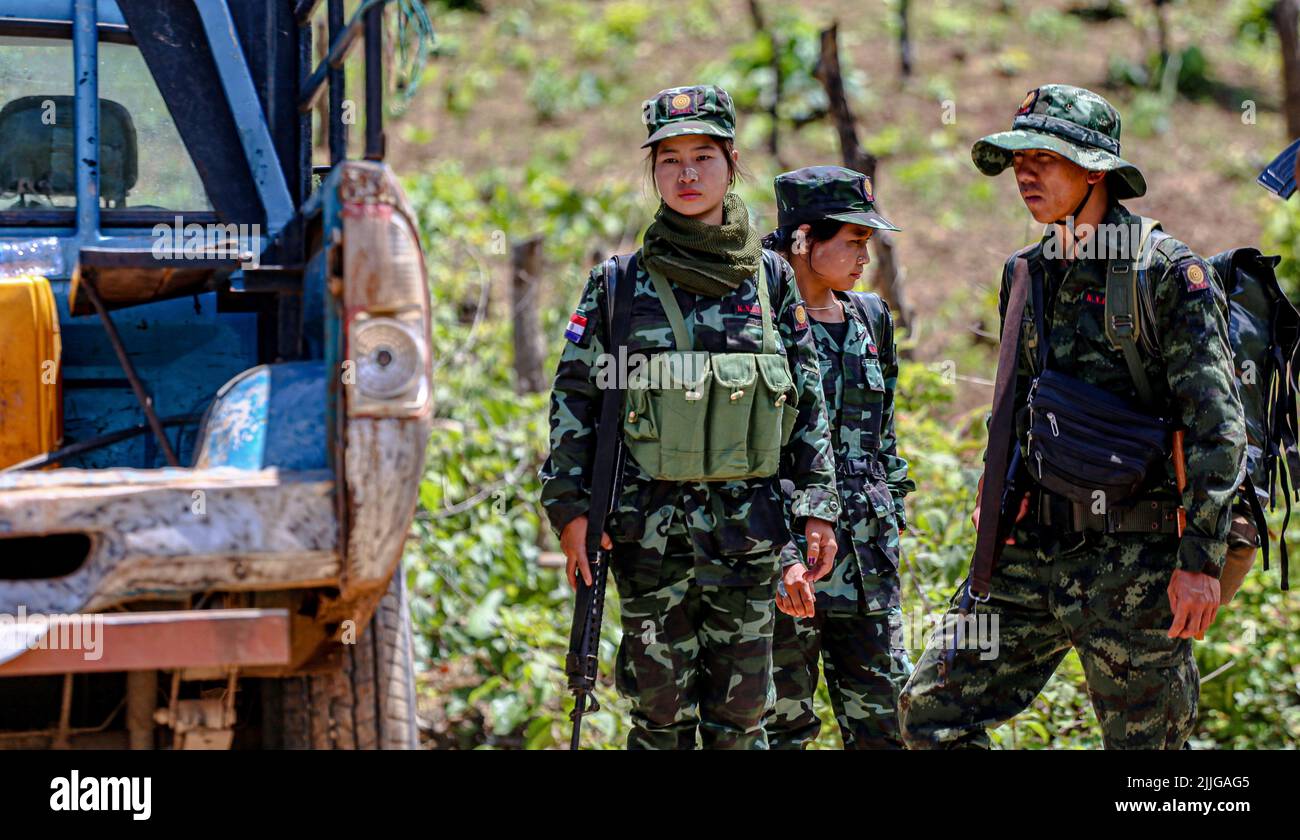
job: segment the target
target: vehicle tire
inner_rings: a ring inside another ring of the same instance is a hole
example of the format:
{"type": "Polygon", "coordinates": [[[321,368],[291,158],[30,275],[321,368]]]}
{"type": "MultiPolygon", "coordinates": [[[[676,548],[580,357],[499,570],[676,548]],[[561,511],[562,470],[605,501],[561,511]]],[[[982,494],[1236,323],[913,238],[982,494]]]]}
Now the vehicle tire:
{"type": "Polygon", "coordinates": [[[263,680],[263,747],[273,749],[419,749],[419,735],[416,719],[415,687],[411,622],[403,574],[400,565],[370,622],[354,645],[345,646],[343,668],[336,673],[263,680]]]}

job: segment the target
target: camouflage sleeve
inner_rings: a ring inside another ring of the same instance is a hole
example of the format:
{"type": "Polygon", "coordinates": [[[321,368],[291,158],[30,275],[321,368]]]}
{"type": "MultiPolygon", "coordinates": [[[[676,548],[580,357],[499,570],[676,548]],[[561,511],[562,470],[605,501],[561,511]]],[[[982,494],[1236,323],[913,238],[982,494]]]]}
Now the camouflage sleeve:
{"type": "Polygon", "coordinates": [[[835,484],[833,453],[815,342],[792,269],[784,259],[777,257],[780,273],[776,317],[780,337],[784,345],[798,399],[797,419],[783,455],[781,476],[793,482],[794,490],[791,508],[792,530],[801,530],[800,521],[809,516],[833,522],[837,519],[841,508],[835,484]]]}
{"type": "Polygon", "coordinates": [[[594,430],[600,410],[599,391],[596,384],[597,360],[605,351],[602,337],[605,332],[603,294],[598,268],[593,270],[583,293],[576,314],[587,321],[578,340],[566,338],[556,372],[550,403],[550,453],[539,474],[542,485],[541,502],[552,527],[558,536],[566,524],[578,516],[586,514],[589,506],[590,474],[596,441],[594,430]]]}
{"type": "Polygon", "coordinates": [[[1228,337],[1226,301],[1208,266],[1184,244],[1168,238],[1159,244],[1149,276],[1161,278],[1155,287],[1159,345],[1173,402],[1176,423],[1185,429],[1184,448],[1188,483],[1181,499],[1187,515],[1186,528],[1179,545],[1176,568],[1219,576],[1226,553],[1231,503],[1242,478],[1245,464],[1245,425],[1234,377],[1234,365],[1228,337]]]}
{"type": "Polygon", "coordinates": [[[893,321],[888,306],[882,302],[882,316],[879,333],[880,346],[885,392],[882,414],[880,457],[886,471],[886,482],[894,501],[896,517],[899,530],[905,530],[907,526],[904,497],[915,489],[915,482],[908,477],[908,462],[897,454],[897,441],[895,425],[895,395],[899,371],[893,321]]]}

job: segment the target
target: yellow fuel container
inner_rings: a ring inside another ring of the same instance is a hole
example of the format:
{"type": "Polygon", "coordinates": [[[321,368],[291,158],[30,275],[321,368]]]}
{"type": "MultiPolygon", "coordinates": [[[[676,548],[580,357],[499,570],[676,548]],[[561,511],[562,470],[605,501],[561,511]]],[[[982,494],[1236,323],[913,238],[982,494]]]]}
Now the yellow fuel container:
{"type": "Polygon", "coordinates": [[[57,307],[49,282],[45,277],[26,275],[14,277],[0,277],[0,468],[51,452],[59,446],[62,438],[61,343],[57,307]]]}

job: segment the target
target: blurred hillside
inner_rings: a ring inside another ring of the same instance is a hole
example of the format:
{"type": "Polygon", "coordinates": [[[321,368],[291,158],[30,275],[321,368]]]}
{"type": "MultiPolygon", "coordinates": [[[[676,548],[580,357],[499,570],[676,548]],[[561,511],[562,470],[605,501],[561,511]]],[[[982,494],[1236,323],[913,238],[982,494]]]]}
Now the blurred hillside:
{"type": "MultiPolygon", "coordinates": [[[[992,181],[977,173],[968,152],[977,137],[1007,127],[1026,90],[1046,82],[1069,82],[1101,91],[1124,113],[1123,154],[1144,169],[1151,191],[1131,208],[1162,220],[1167,228],[1204,254],[1259,240],[1270,198],[1252,184],[1255,173],[1286,143],[1284,124],[1276,109],[1281,99],[1279,50],[1270,32],[1258,43],[1239,34],[1252,4],[1190,0],[1166,6],[1170,50],[1180,58],[1181,85],[1152,89],[1125,83],[1148,74],[1157,39],[1154,6],[1145,2],[1111,3],[1121,15],[1099,22],[1067,11],[1081,2],[945,0],[911,4],[912,75],[900,76],[896,1],[827,0],[799,5],[759,1],[767,24],[788,52],[778,160],[767,151],[771,89],[767,37],[757,32],[746,0],[673,0],[654,4],[553,0],[549,2],[486,2],[486,14],[455,11],[438,15],[441,57],[429,68],[430,85],[393,133],[393,161],[398,170],[410,173],[454,159],[468,172],[536,166],[584,191],[603,184],[633,186],[645,196],[623,228],[633,236],[655,207],[642,167],[640,102],[661,88],[695,82],[722,83],[740,103],[738,146],[754,177],[743,194],[764,230],[774,222],[770,180],[781,169],[841,160],[834,128],[827,118],[794,127],[826,102],[818,84],[807,75],[817,56],[817,31],[835,20],[840,23],[841,54],[864,146],[881,159],[876,185],[882,206],[906,231],[896,239],[910,303],[924,317],[917,351],[922,359],[946,353],[946,313],[970,312],[970,295],[989,286],[1007,253],[1038,236],[1009,175],[992,181]],[[1249,100],[1254,121],[1242,121],[1249,100]]],[[[572,267],[555,265],[554,292],[567,302],[575,292],[572,267]]]]}

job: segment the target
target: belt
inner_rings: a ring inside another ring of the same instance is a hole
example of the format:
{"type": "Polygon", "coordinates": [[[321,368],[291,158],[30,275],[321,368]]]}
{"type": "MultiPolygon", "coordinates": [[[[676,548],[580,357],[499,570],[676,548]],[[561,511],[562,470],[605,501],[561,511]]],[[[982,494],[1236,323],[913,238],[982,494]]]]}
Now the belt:
{"type": "Polygon", "coordinates": [[[1073,501],[1046,491],[1040,491],[1038,511],[1040,525],[1060,528],[1067,532],[1095,531],[1108,534],[1121,533],[1145,533],[1178,534],[1177,512],[1180,506],[1176,501],[1153,499],[1138,500],[1121,505],[1112,505],[1103,513],[1094,513],[1089,505],[1073,501]]]}

